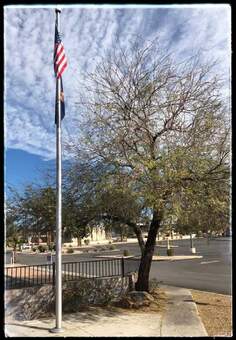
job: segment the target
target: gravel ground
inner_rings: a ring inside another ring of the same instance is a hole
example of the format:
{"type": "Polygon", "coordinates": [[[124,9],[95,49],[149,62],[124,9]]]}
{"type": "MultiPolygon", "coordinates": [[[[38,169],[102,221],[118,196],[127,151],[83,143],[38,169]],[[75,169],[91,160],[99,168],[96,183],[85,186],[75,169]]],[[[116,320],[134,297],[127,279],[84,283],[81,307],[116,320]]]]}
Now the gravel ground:
{"type": "Polygon", "coordinates": [[[196,290],[191,290],[192,295],[193,299],[196,303],[200,316],[204,325],[209,336],[232,336],[232,296],[213,293],[204,292],[196,290]]]}

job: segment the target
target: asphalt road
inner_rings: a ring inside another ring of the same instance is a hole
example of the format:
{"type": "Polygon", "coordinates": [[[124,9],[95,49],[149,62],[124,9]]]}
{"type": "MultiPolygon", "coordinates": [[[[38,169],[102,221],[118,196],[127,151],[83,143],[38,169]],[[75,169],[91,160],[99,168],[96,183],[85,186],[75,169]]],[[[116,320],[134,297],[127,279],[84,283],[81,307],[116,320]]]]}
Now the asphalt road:
{"type": "MultiPolygon", "coordinates": [[[[196,240],[194,243],[197,251],[197,255],[202,255],[203,257],[199,259],[176,261],[153,262],[151,269],[150,277],[167,284],[172,284],[177,286],[225,294],[232,294],[232,262],[231,239],[227,238],[212,239],[207,245],[207,240],[203,239],[196,240]]],[[[174,248],[176,256],[177,255],[190,253],[190,250],[185,247],[174,248]]],[[[177,241],[175,244],[179,244],[177,241]]]]}
{"type": "MultiPolygon", "coordinates": [[[[232,294],[232,273],[231,269],[232,263],[232,253],[231,249],[232,238],[221,238],[211,239],[208,244],[207,239],[194,239],[194,245],[196,248],[196,254],[204,256],[202,258],[189,260],[167,261],[153,261],[150,274],[150,278],[154,278],[158,281],[167,284],[183,287],[226,294],[232,294]]],[[[114,251],[80,254],[62,255],[63,262],[81,261],[85,260],[98,259],[97,255],[122,255],[124,249],[128,249],[132,255],[140,255],[138,243],[120,244],[115,245],[120,251],[114,251]]],[[[46,256],[42,254],[30,255],[22,253],[17,258],[17,262],[24,264],[38,264],[47,262],[46,256]]],[[[175,245],[174,252],[175,255],[190,255],[190,240],[175,240],[170,243],[175,245]]],[[[161,241],[156,248],[155,253],[162,255],[166,255],[166,241],[161,241]]]]}

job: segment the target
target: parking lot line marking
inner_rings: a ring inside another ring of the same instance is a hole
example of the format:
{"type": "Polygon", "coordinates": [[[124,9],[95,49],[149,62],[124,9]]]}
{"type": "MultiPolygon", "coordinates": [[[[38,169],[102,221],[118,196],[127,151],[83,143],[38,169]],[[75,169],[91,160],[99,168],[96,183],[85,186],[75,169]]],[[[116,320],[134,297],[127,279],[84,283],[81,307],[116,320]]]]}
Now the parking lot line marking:
{"type": "Polygon", "coordinates": [[[218,260],[214,260],[210,261],[204,261],[199,264],[208,264],[212,263],[221,262],[218,260]]]}

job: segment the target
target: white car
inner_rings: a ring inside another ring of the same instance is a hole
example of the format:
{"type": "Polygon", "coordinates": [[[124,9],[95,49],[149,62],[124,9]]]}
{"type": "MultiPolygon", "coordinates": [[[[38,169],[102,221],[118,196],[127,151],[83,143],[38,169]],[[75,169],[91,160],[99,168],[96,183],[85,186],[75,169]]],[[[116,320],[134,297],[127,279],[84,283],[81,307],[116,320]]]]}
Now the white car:
{"type": "Polygon", "coordinates": [[[31,245],[24,243],[21,245],[21,249],[23,250],[26,249],[30,249],[33,247],[31,245]]]}

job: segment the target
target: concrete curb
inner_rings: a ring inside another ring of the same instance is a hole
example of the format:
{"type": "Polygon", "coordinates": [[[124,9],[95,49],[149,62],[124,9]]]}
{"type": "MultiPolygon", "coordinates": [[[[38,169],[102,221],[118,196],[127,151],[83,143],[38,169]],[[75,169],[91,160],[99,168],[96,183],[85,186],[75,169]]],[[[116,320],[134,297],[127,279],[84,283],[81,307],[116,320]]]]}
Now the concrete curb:
{"type": "MultiPolygon", "coordinates": [[[[155,256],[154,254],[152,261],[168,261],[185,260],[198,259],[203,257],[204,256],[198,255],[191,255],[167,256],[155,256]]],[[[141,258],[137,256],[132,255],[130,256],[115,255],[117,256],[111,255],[107,255],[103,254],[105,255],[97,255],[96,258],[122,258],[123,256],[124,260],[126,258],[131,258],[139,260],[141,258]]]]}
{"type": "Polygon", "coordinates": [[[168,261],[185,260],[198,259],[204,257],[200,255],[177,255],[175,256],[153,256],[153,261],[163,261],[167,260],[168,261]]]}

